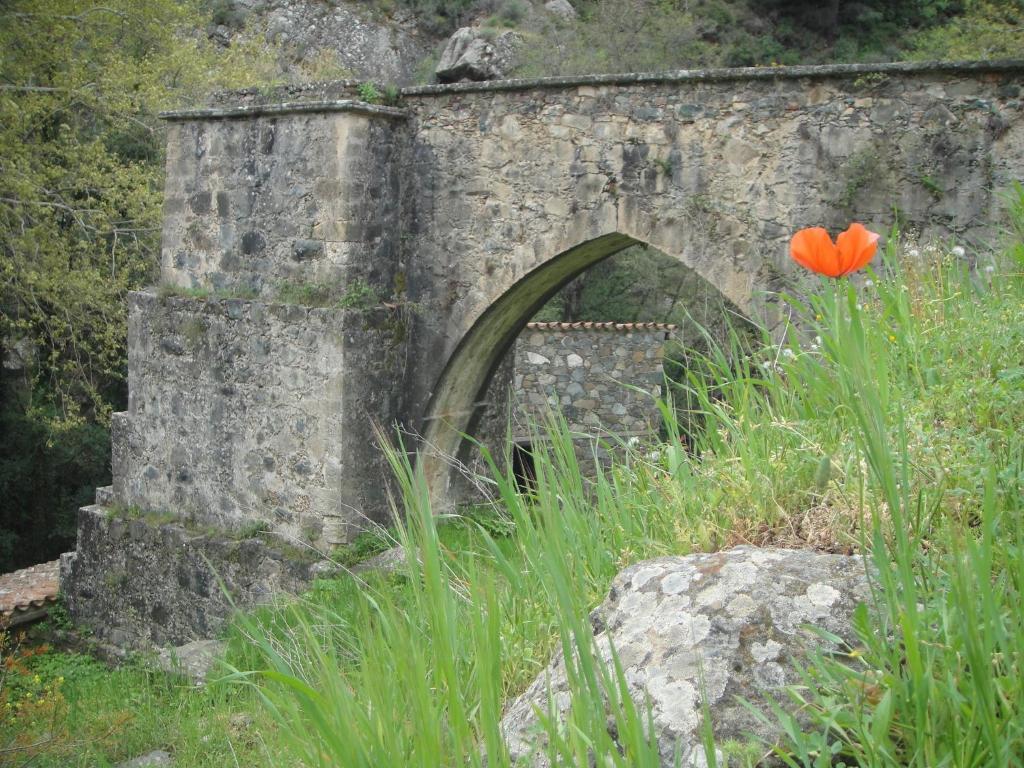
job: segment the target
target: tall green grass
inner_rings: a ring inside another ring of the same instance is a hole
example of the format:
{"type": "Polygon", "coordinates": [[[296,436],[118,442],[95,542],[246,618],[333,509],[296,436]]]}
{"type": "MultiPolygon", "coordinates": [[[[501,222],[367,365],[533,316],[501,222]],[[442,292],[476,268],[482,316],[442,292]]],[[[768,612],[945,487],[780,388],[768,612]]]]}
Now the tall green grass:
{"type": "Polygon", "coordinates": [[[867,282],[821,282],[792,302],[798,325],[784,346],[765,336],[755,345],[738,333],[703,356],[674,395],[685,411],[662,402],[667,438],[653,445],[618,447],[613,466],[581,467],[566,425],[556,417],[534,441],[537,483],[525,494],[498,461],[490,464],[500,525],[434,517],[423,479],[401,449],[389,452],[402,492],[397,538],[410,555],[402,572],[326,584],[300,604],[242,621],[234,658],[240,677],[252,682],[281,726],[297,759],[308,765],[509,765],[498,724],[503,706],[543,670],[552,652],[565,657],[573,704],[565,719],[541,711],[537,749],[557,765],[658,765],[648,713],[630,699],[614,656],[595,646],[588,617],[621,567],[641,559],[750,542],[863,552],[870,560],[875,599],[855,617],[862,645],[846,659],[815,658],[803,669],[804,681],[774,714],[783,735],[773,749],[787,765],[1012,765],[1021,756],[1024,639],[1021,487],[1024,481],[1024,282],[1014,259],[993,260],[994,270],[969,269],[945,247],[897,250],[894,236],[883,268],[867,282]]]}

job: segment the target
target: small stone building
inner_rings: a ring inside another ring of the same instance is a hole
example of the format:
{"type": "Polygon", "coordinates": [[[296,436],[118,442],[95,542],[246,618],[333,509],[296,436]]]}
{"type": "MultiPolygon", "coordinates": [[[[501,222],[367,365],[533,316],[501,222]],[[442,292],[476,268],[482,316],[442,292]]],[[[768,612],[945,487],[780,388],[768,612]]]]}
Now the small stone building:
{"type": "Polygon", "coordinates": [[[665,323],[563,322],[534,322],[527,325],[516,343],[513,396],[513,435],[521,441],[529,440],[529,422],[542,422],[550,410],[560,410],[572,431],[582,436],[595,437],[613,435],[622,438],[645,434],[657,428],[660,416],[654,398],[662,394],[664,345],[676,327],[665,323]]]}

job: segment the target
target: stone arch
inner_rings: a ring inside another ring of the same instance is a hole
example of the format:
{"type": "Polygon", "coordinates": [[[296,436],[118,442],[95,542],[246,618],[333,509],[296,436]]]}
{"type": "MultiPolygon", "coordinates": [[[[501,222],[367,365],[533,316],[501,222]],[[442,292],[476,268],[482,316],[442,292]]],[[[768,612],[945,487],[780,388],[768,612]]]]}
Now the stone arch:
{"type": "MultiPolygon", "coordinates": [[[[528,321],[561,289],[592,266],[633,245],[645,245],[654,248],[693,270],[745,316],[755,315],[757,279],[748,271],[740,271],[723,259],[723,263],[693,262],[679,245],[686,237],[676,221],[652,224],[639,214],[629,218],[647,225],[642,227],[629,227],[620,207],[616,212],[616,229],[564,247],[564,242],[551,250],[555,255],[543,261],[494,298],[462,335],[437,380],[424,417],[423,446],[420,459],[434,501],[445,506],[451,479],[451,463],[445,457],[458,456],[464,434],[472,434],[479,411],[477,406],[487,389],[495,371],[528,321]]],[[[564,234],[577,233],[587,228],[573,225],[565,227],[564,234]]]]}

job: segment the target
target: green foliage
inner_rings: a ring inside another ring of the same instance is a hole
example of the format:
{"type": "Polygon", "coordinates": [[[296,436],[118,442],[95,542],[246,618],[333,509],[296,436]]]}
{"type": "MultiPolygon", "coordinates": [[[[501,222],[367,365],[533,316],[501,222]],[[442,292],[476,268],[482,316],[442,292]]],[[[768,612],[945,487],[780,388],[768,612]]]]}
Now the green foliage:
{"type": "Polygon", "coordinates": [[[439,35],[449,34],[461,23],[472,7],[476,4],[476,0],[393,0],[397,3],[417,13],[420,25],[428,32],[439,35]]]}
{"type": "Polygon", "coordinates": [[[381,298],[375,289],[363,280],[357,279],[346,286],[344,292],[337,298],[335,306],[344,309],[367,309],[379,303],[381,298]]]}
{"type": "Polygon", "coordinates": [[[175,297],[196,299],[204,301],[211,299],[237,299],[250,300],[258,297],[259,293],[255,288],[244,286],[235,286],[228,288],[213,289],[205,287],[189,287],[167,284],[158,286],[157,293],[158,297],[163,299],[175,297]]]}
{"type": "Polygon", "coordinates": [[[4,511],[0,528],[0,571],[7,571],[52,559],[74,540],[77,508],[92,503],[94,488],[109,480],[110,442],[109,432],[104,426],[84,420],[70,425],[54,433],[47,423],[58,418],[48,405],[33,407],[23,391],[7,389],[0,415],[0,493],[4,501],[4,511]]]}
{"type": "Polygon", "coordinates": [[[1022,53],[1021,37],[1024,32],[1024,6],[1017,0],[968,0],[964,3],[965,13],[950,18],[942,24],[922,30],[910,39],[910,58],[926,60],[942,60],[1019,58],[1022,53]]]}
{"type": "Polygon", "coordinates": [[[84,654],[57,651],[16,640],[12,647],[0,647],[4,662],[0,669],[0,747],[4,765],[16,768],[88,768],[117,764],[159,748],[172,752],[178,765],[194,768],[221,768],[227,765],[283,765],[288,763],[278,747],[274,726],[260,710],[254,696],[236,686],[228,686],[212,682],[200,688],[186,684],[178,676],[159,672],[138,660],[130,660],[114,669],[84,654]]]}
{"type": "Polygon", "coordinates": [[[347,284],[292,280],[280,283],[274,293],[274,300],[287,304],[295,304],[312,307],[332,307],[340,309],[352,309],[363,310],[368,309],[380,303],[381,298],[377,291],[364,280],[358,278],[347,284]]]}
{"type": "MultiPolygon", "coordinates": [[[[983,440],[967,461],[933,461],[936,445],[920,445],[916,417],[924,401],[946,400],[957,373],[922,377],[948,342],[925,338],[952,320],[973,326],[986,315],[989,336],[997,326],[992,322],[1021,300],[1021,275],[1007,276],[1013,287],[980,286],[954,262],[932,274],[915,274],[913,282],[899,274],[879,286],[877,310],[864,308],[853,288],[830,286],[810,303],[823,343],[822,371],[812,379],[816,386],[832,385],[854,420],[856,447],[870,469],[869,542],[879,592],[873,614],[863,607],[855,622],[862,645],[845,661],[819,655],[805,672],[805,684],[789,692],[811,722],[809,729],[783,714],[789,742],[778,750],[789,765],[817,765],[815,753],[841,754],[848,764],[880,766],[1010,765],[1024,746],[1020,718],[1024,701],[1024,619],[1016,607],[1024,595],[1024,527],[1021,522],[1024,475],[1024,442],[1009,435],[1024,414],[1024,396],[1007,392],[1001,383],[1003,366],[1024,350],[1024,339],[1018,331],[998,333],[995,340],[975,339],[972,362],[982,361],[989,369],[972,381],[978,398],[966,420],[954,416],[936,432],[950,432],[965,441],[983,440]],[[940,302],[960,318],[920,315],[916,298],[940,302]],[[977,428],[991,419],[988,406],[999,408],[998,426],[977,428]]],[[[946,368],[960,368],[956,361],[945,359],[946,368]]],[[[932,433],[928,441],[941,442],[941,435],[932,433]]]]}
{"type": "Polygon", "coordinates": [[[112,411],[124,404],[126,293],[154,278],[160,229],[164,136],[156,111],[196,101],[211,88],[242,84],[270,75],[270,63],[244,44],[221,53],[193,31],[206,25],[197,1],[157,0],[143,4],[122,0],[97,5],[87,0],[16,0],[0,10],[0,198],[0,343],[7,358],[12,348],[19,350],[21,366],[4,372],[3,418],[18,437],[4,446],[0,474],[12,495],[0,524],[0,540],[24,542],[17,561],[0,558],[0,571],[29,557],[50,557],[68,546],[73,505],[87,501],[93,485],[104,482],[109,459],[91,448],[69,455],[78,445],[98,446],[112,411]],[[26,542],[29,536],[47,540],[46,554],[26,542]]]}
{"type": "Polygon", "coordinates": [[[296,304],[314,307],[326,307],[334,302],[337,289],[333,284],[302,281],[290,281],[279,284],[275,294],[276,301],[287,304],[296,304]]]}
{"type": "Polygon", "coordinates": [[[748,66],[896,60],[909,58],[950,59],[1010,58],[1020,56],[1024,11],[1018,0],[868,0],[858,3],[822,3],[811,0],[695,0],[683,3],[666,0],[584,0],[574,3],[581,17],[575,22],[540,14],[518,24],[528,43],[522,49],[523,62],[518,75],[556,75],[601,72],[650,71],[712,66],[748,66]]]}
{"type": "Polygon", "coordinates": [[[382,102],[382,94],[372,82],[363,82],[358,87],[358,91],[360,99],[365,102],[371,104],[376,104],[382,102]]]}
{"type": "Polygon", "coordinates": [[[351,543],[337,548],[332,552],[331,559],[343,566],[354,565],[381,553],[397,545],[397,540],[392,531],[376,527],[370,530],[359,533],[351,543]]]}
{"type": "Polygon", "coordinates": [[[522,0],[504,0],[497,7],[494,12],[485,23],[485,26],[514,28],[522,22],[527,16],[530,10],[528,5],[522,0]]]}

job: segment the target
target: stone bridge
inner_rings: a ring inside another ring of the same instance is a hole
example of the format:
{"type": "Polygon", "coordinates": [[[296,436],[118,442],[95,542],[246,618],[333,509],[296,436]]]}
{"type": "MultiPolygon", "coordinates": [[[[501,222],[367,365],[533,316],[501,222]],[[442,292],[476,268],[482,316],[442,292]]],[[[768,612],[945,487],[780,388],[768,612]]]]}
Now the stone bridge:
{"type": "Polygon", "coordinates": [[[129,342],[129,409],[114,419],[114,500],[123,505],[193,516],[227,527],[255,521],[315,545],[343,542],[368,519],[385,516],[388,469],[377,451],[373,426],[399,424],[423,438],[426,469],[437,497],[447,488],[447,465],[435,456],[458,454],[462,432],[473,431],[488,380],[521,329],[546,300],[587,267],[634,243],[649,244],[693,270],[741,313],[773,324],[773,294],[796,279],[785,246],[795,228],[821,224],[835,231],[855,219],[882,233],[893,225],[970,244],[989,240],[999,217],[1000,191],[1024,176],[1023,61],[995,63],[902,64],[698,71],[405,88],[393,106],[360,103],[347,85],[230,94],[204,109],[170,113],[161,289],[132,295],[129,342]]]}

